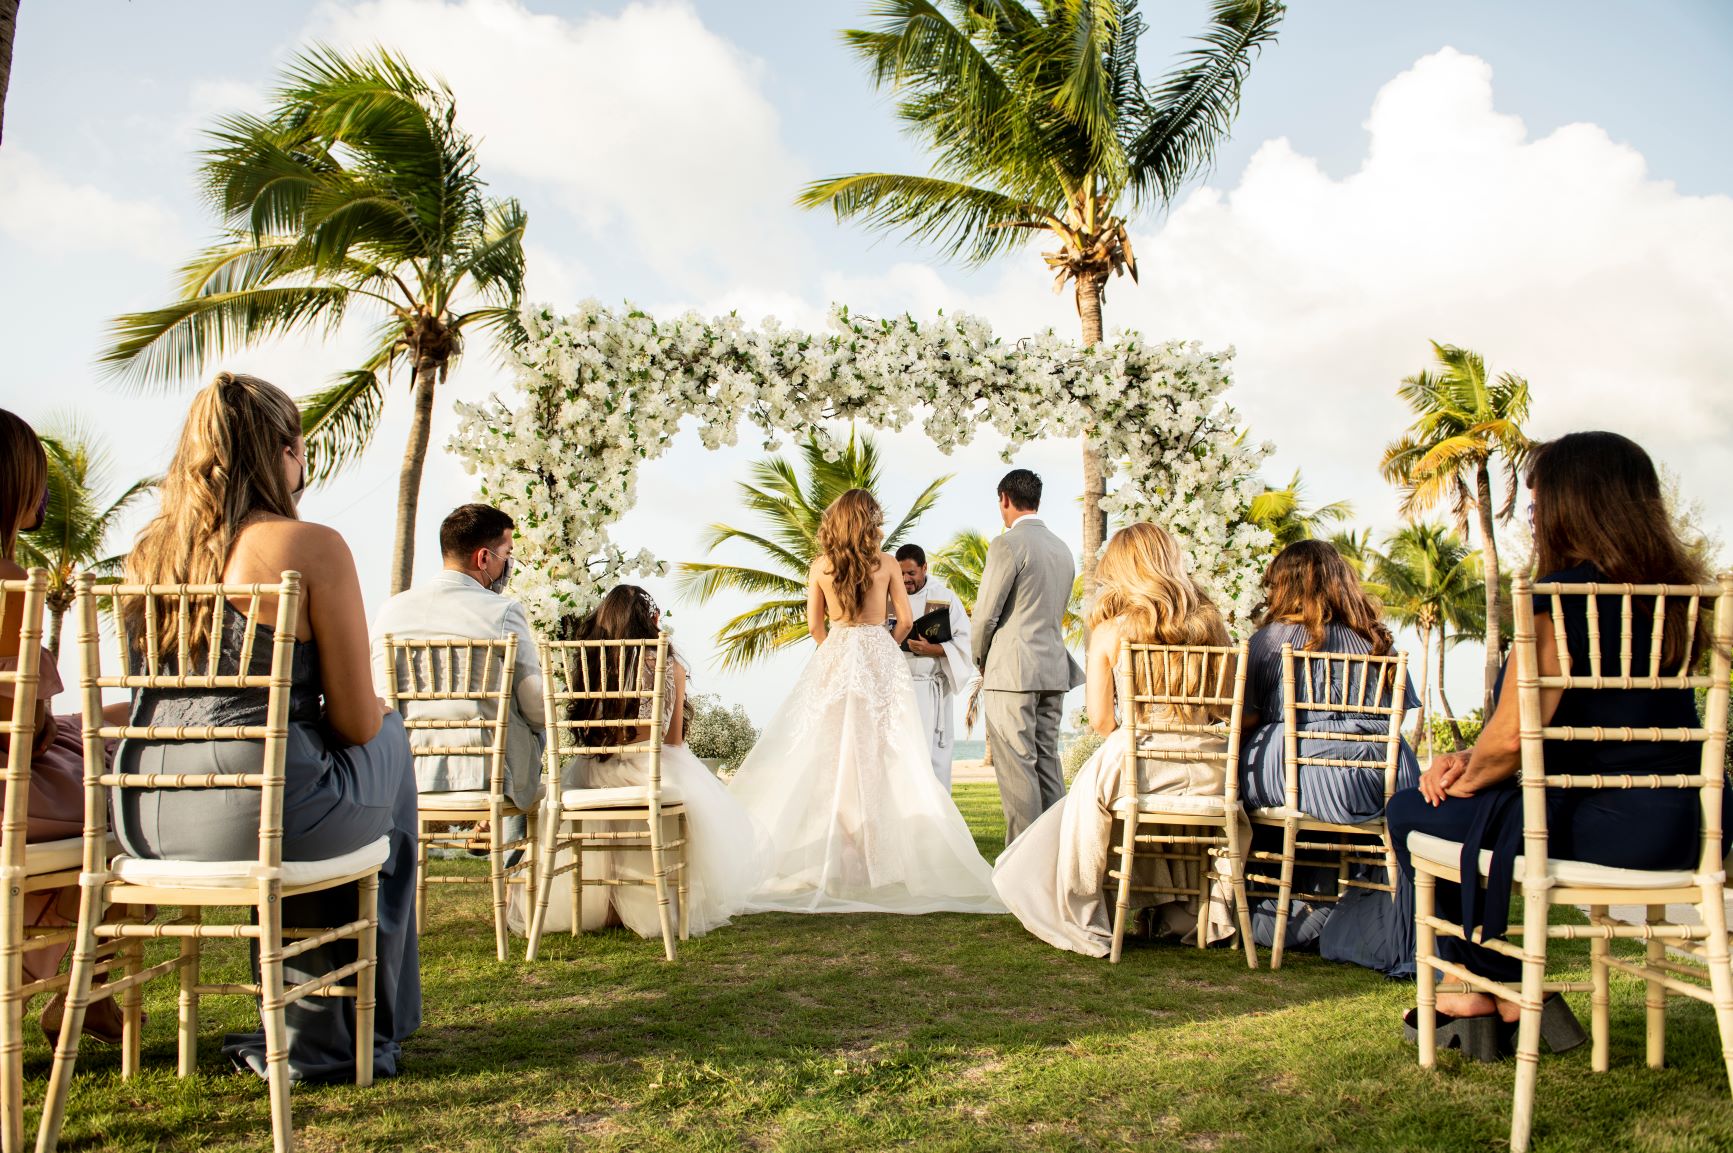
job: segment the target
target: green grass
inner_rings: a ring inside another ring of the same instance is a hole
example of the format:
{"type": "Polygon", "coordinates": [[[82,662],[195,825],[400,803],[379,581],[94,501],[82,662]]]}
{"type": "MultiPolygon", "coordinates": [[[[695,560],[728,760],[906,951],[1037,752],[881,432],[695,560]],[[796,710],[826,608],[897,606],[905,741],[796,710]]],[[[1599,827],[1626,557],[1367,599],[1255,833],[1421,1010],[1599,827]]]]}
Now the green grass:
{"type": "MultiPolygon", "coordinates": [[[[1120,966],[1048,948],[1007,917],[752,916],[685,946],[676,966],[660,961],[660,946],[617,931],[548,940],[539,963],[496,964],[481,887],[436,887],[422,948],[426,1022],[406,1048],[404,1075],[368,1088],[298,1086],[293,1097],[300,1147],[309,1150],[742,1150],[1101,1150],[1495,1150],[1506,1140],[1513,1063],[1479,1067],[1447,1053],[1434,1073],[1420,1071],[1398,1025],[1414,987],[1310,956],[1291,956],[1280,973],[1247,970],[1239,953],[1159,944],[1132,946],[1120,966]]],[[[1709,1150],[1733,1148],[1733,1110],[1708,1007],[1676,1001],[1669,1017],[1668,1070],[1644,1068],[1641,986],[1614,982],[1613,1072],[1591,1074],[1587,1049],[1541,1060],[1537,1150],[1709,1150]]],[[[218,1051],[221,1033],[257,1022],[249,1004],[232,998],[206,1001],[199,1076],[175,1079],[172,982],[150,991],[144,1074],[122,1083],[115,1051],[88,1043],[62,1147],[221,1151],[268,1147],[269,1115],[263,1082],[231,1072],[218,1051]]],[[[992,785],[963,785],[957,797],[986,855],[998,852],[1003,831],[992,785]]],[[[49,1054],[34,1029],[26,1053],[29,1124],[39,1109],[49,1054]]],[[[1565,951],[1563,969],[1586,967],[1586,946],[1565,951]]]]}

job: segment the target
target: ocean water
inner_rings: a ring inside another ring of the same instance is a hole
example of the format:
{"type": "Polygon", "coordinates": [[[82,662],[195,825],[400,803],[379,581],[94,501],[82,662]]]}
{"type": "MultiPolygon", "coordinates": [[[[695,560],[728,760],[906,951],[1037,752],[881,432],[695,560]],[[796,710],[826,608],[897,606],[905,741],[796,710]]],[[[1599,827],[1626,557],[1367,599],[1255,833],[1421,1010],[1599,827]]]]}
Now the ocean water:
{"type": "Polygon", "coordinates": [[[960,761],[985,759],[985,741],[980,739],[975,740],[958,740],[954,742],[953,760],[960,761]]]}

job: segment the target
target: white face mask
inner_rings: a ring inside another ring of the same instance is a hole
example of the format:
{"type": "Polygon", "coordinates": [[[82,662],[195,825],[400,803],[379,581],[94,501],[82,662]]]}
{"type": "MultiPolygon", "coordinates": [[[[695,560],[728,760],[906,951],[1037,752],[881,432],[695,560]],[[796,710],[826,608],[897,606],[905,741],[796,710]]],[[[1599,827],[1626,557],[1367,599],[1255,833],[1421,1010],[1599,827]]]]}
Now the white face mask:
{"type": "Polygon", "coordinates": [[[299,480],[290,494],[293,505],[298,508],[307,487],[306,465],[304,459],[297,461],[299,468],[299,480]]]}
{"type": "Polygon", "coordinates": [[[502,558],[504,563],[500,575],[486,586],[497,594],[503,594],[507,589],[512,570],[512,558],[507,556],[502,558]]]}

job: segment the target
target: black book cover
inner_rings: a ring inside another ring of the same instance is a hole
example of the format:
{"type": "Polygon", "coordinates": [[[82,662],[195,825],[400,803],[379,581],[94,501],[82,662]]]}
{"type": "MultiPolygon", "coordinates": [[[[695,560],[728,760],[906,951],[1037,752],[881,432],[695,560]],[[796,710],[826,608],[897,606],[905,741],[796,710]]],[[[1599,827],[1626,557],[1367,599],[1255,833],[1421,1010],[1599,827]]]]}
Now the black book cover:
{"type": "MultiPolygon", "coordinates": [[[[953,637],[950,620],[950,606],[946,604],[929,610],[915,620],[909,637],[918,637],[932,644],[943,644],[949,642],[953,637]]],[[[907,648],[907,640],[902,647],[907,648]]]]}

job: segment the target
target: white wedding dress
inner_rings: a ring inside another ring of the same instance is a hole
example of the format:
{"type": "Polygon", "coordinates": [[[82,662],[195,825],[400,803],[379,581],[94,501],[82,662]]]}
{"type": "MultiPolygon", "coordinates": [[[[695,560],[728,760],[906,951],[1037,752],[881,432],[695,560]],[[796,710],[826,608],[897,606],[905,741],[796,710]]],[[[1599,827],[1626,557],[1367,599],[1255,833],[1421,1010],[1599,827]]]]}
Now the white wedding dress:
{"type": "Polygon", "coordinates": [[[736,774],[729,788],[771,843],[770,877],[749,900],[745,911],[926,913],[934,912],[1003,913],[990,871],[947,790],[935,778],[906,659],[883,625],[833,625],[794,688],[736,774]]]}

